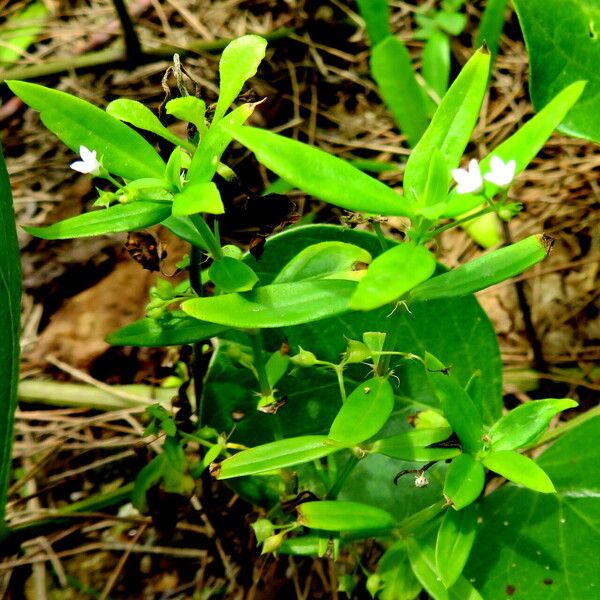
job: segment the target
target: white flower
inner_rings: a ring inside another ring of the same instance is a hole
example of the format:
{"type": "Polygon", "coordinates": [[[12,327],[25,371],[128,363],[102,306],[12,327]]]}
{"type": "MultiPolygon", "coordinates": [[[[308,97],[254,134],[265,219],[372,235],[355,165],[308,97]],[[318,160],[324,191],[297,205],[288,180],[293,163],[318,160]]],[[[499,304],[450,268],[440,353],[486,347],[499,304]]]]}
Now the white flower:
{"type": "Polygon", "coordinates": [[[489,182],[494,184],[503,189],[509,188],[514,178],[516,169],[516,160],[510,160],[505,163],[499,156],[492,156],[490,161],[491,171],[484,175],[484,179],[489,182]]]}
{"type": "Polygon", "coordinates": [[[80,155],[82,160],[79,160],[71,163],[70,167],[76,171],[86,174],[90,174],[96,176],[100,175],[101,164],[97,159],[95,150],[90,150],[86,147],[82,145],[80,148],[80,155]]]}
{"type": "Polygon", "coordinates": [[[483,188],[483,180],[478,161],[475,159],[471,159],[468,166],[468,170],[460,168],[452,170],[452,176],[458,185],[457,186],[456,190],[458,194],[475,193],[475,194],[481,192],[483,188]]]}

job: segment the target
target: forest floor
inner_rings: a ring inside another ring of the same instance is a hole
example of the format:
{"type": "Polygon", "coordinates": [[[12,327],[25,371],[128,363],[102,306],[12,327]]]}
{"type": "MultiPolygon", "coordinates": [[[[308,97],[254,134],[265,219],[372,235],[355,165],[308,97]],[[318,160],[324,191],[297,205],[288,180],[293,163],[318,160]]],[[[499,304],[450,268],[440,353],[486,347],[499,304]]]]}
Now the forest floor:
{"type": "MultiPolygon", "coordinates": [[[[112,348],[103,340],[108,333],[142,316],[153,277],[125,252],[123,234],[48,243],[19,230],[24,282],[21,403],[16,420],[15,474],[8,513],[13,524],[26,522],[99,492],[110,492],[133,479],[148,455],[142,441],[144,407],[137,393],[105,394],[105,385],[132,384],[156,385],[172,371],[176,350],[112,348]]],[[[143,47],[156,49],[166,44],[180,49],[183,65],[209,105],[216,100],[218,52],[188,51],[197,42],[210,43],[247,33],[268,34],[286,28],[281,37],[270,42],[266,59],[248,89],[251,97],[268,99],[253,116],[255,124],[313,144],[339,156],[398,163],[398,168],[380,176],[388,185],[400,186],[407,147],[378,96],[368,68],[369,51],[363,24],[351,0],[131,0],[129,4],[143,47]]],[[[231,493],[220,492],[203,508],[196,497],[191,507],[169,506],[179,516],[170,536],[160,529],[161,514],[152,519],[127,508],[94,512],[50,528],[47,534],[25,542],[21,551],[0,561],[0,597],[42,600],[46,598],[337,598],[337,572],[330,561],[259,555],[248,526],[253,510],[231,493]]],[[[497,330],[505,371],[504,391],[509,405],[535,397],[573,397],[584,410],[593,405],[600,389],[596,366],[600,357],[599,235],[600,155],[592,143],[555,134],[516,183],[509,194],[526,208],[509,226],[513,240],[544,231],[556,240],[549,259],[521,276],[544,360],[532,353],[532,336],[526,333],[513,281],[505,282],[477,295],[497,330]]],[[[110,0],[44,0],[49,9],[36,44],[16,64],[18,78],[28,77],[28,69],[60,63],[64,68],[35,80],[103,106],[118,96],[139,99],[156,110],[164,99],[163,79],[171,63],[165,56],[139,66],[115,66],[114,57],[93,68],[74,68],[87,54],[119,47],[119,25],[110,0]]],[[[75,156],[43,127],[36,113],[25,108],[3,85],[0,128],[13,188],[18,224],[44,224],[87,211],[95,195],[91,179],[67,168],[75,156]]],[[[484,156],[533,114],[527,91],[528,60],[518,23],[510,13],[480,122],[468,151],[474,157],[484,156]]],[[[460,228],[443,233],[436,250],[440,261],[453,267],[483,252],[460,228]]],[[[430,3],[392,1],[392,28],[416,57],[423,43],[413,40],[415,9],[430,3]]],[[[465,32],[452,41],[454,74],[469,57],[483,2],[465,2],[469,21],[465,32]]],[[[248,188],[261,192],[272,176],[238,147],[229,156],[248,188]]],[[[299,210],[321,222],[339,223],[342,213],[293,192],[299,210]]],[[[170,251],[163,270],[170,273],[186,249],[164,231],[157,232],[170,251]]],[[[0,0],[0,15],[8,16],[26,2],[0,0]]],[[[399,235],[404,226],[401,219],[389,219],[385,227],[399,235]]],[[[204,481],[205,493],[211,496],[210,483],[204,481]]]]}

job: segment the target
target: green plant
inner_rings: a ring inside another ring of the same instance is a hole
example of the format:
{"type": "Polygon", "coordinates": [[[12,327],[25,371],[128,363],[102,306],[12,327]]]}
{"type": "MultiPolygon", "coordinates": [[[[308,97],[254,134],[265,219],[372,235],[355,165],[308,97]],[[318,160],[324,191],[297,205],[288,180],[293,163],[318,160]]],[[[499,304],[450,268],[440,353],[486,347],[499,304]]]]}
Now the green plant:
{"type": "MultiPolygon", "coordinates": [[[[26,227],[30,233],[50,240],[135,230],[160,223],[191,244],[190,257],[180,265],[189,270],[189,281],[176,286],[160,279],[152,291],[146,317],[110,335],[112,344],[146,346],[192,344],[198,356],[206,339],[218,337],[204,387],[196,399],[197,419],[182,424],[161,405],[150,409],[146,435],[161,435],[162,451],[139,474],[131,496],[136,507],[144,512],[151,487],[186,496],[207,469],[265,512],[254,528],[264,551],[337,556],[341,546],[372,536],[386,548],[377,572],[368,578],[368,590],[385,598],[414,598],[423,586],[435,598],[480,598],[479,593],[462,573],[475,540],[480,516],[502,522],[502,512],[489,514],[483,495],[486,469],[518,484],[504,489],[554,494],[556,488],[545,470],[522,451],[541,441],[552,417],[576,404],[568,399],[539,400],[503,414],[500,391],[501,363],[492,327],[471,294],[520,273],[546,258],[550,242],[542,235],[532,236],[448,271],[437,263],[428,245],[442,230],[491,212],[509,220],[521,207],[507,201],[507,190],[582,93],[584,83],[572,84],[513,136],[467,170],[459,168],[485,94],[491,56],[485,51],[475,51],[443,98],[406,163],[403,194],[317,148],[244,124],[256,105],[230,107],[263,58],[266,44],[259,36],[243,36],[226,47],[220,65],[221,92],[210,124],[202,100],[188,95],[167,102],[167,112],[194,125],[190,139],[178,139],[142,104],[124,99],[115,100],[104,111],[67,94],[28,83],[9,81],[10,89],[41,114],[42,122],[82,158],[71,167],[105,180],[110,188],[99,191],[98,209],[45,227],[26,227]],[[214,174],[232,178],[232,170],[220,160],[232,139],[250,149],[261,163],[289,184],[335,206],[363,214],[374,234],[324,224],[294,227],[269,239],[260,258],[220,243],[219,216],[225,211],[214,174]],[[411,221],[402,243],[385,236],[378,216],[404,216],[411,221]],[[125,122],[158,135],[174,146],[166,161],[125,122]],[[189,455],[191,442],[203,449],[194,461],[189,455]],[[297,517],[284,510],[286,500],[297,506],[297,517]],[[211,283],[215,293],[207,295],[205,284],[211,283]],[[452,218],[474,210],[470,217],[452,218]]],[[[178,366],[179,397],[185,399],[192,379],[199,380],[193,362],[182,360],[178,366]]]]}

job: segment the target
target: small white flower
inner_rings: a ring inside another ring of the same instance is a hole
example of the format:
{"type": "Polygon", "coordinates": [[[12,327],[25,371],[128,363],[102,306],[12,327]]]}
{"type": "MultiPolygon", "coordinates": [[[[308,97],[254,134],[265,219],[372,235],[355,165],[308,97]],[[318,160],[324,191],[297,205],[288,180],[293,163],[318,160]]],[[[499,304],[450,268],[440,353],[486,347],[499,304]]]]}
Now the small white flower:
{"type": "Polygon", "coordinates": [[[467,169],[458,168],[452,170],[452,176],[458,185],[457,186],[456,190],[458,194],[475,193],[475,194],[481,192],[483,188],[483,179],[481,173],[479,164],[476,159],[471,159],[467,169]]]}
{"type": "Polygon", "coordinates": [[[484,179],[489,182],[494,184],[503,189],[505,189],[509,187],[513,181],[516,169],[516,160],[510,160],[505,163],[499,156],[492,156],[490,161],[491,171],[484,175],[484,179]]]}
{"type": "Polygon", "coordinates": [[[101,165],[97,159],[95,150],[90,150],[86,147],[82,145],[80,148],[80,155],[82,160],[75,161],[69,166],[74,170],[86,174],[90,174],[97,177],[100,173],[101,165]]]}

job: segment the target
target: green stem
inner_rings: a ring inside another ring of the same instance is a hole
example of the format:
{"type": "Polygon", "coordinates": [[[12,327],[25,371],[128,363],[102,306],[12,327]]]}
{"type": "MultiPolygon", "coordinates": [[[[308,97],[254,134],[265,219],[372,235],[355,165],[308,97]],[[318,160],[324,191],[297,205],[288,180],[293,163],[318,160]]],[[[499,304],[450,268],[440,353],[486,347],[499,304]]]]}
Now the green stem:
{"type": "Polygon", "coordinates": [[[345,403],[347,398],[345,386],[344,376],[343,375],[344,369],[343,365],[333,365],[334,371],[335,371],[339,387],[340,393],[341,398],[343,403],[345,403]]]}
{"type": "MultiPolygon", "coordinates": [[[[205,422],[203,395],[203,384],[206,358],[203,353],[203,342],[196,342],[192,344],[193,353],[191,365],[195,399],[196,399],[196,414],[198,421],[197,425],[200,429],[205,422]]],[[[201,266],[203,259],[202,250],[192,244],[190,247],[190,264],[189,268],[190,284],[195,293],[200,297],[203,295],[203,288],[201,278],[201,266]]]]}
{"type": "Polygon", "coordinates": [[[254,359],[254,366],[260,389],[261,396],[268,397],[272,395],[272,389],[269,382],[266,370],[266,365],[264,359],[264,346],[261,331],[257,329],[249,332],[249,336],[251,341],[254,359]]]}
{"type": "Polygon", "coordinates": [[[381,248],[384,253],[388,249],[388,245],[387,240],[382,230],[380,223],[378,221],[372,220],[371,223],[372,228],[376,235],[378,239],[381,248]]]}
{"type": "Polygon", "coordinates": [[[325,500],[335,500],[349,476],[359,462],[359,458],[353,454],[348,459],[342,470],[338,475],[334,483],[325,496],[325,500]]]}
{"type": "Polygon", "coordinates": [[[218,260],[223,257],[222,249],[209,226],[203,218],[198,214],[190,215],[190,219],[194,225],[199,234],[202,238],[213,260],[218,260]]]}
{"type": "Polygon", "coordinates": [[[390,323],[387,334],[384,341],[382,352],[382,356],[377,365],[377,374],[380,376],[385,376],[389,370],[391,358],[399,336],[402,326],[404,322],[402,318],[401,307],[399,307],[397,303],[389,317],[390,323]]]}

